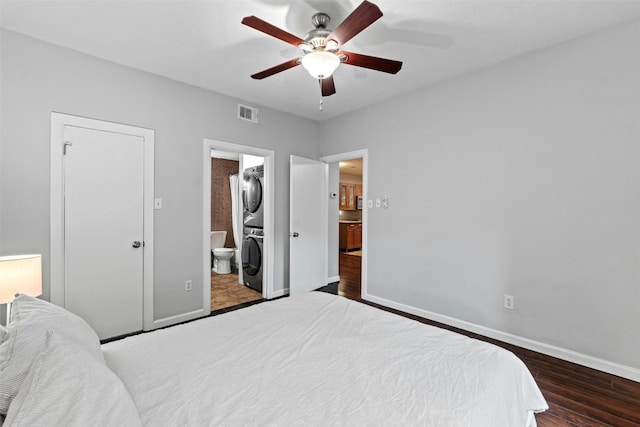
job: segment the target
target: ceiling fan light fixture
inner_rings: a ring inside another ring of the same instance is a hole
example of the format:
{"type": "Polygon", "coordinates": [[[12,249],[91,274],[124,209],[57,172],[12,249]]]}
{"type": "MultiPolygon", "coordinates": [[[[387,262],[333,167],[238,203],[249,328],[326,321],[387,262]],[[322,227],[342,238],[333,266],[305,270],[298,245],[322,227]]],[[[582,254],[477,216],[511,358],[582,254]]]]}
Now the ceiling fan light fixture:
{"type": "Polygon", "coordinates": [[[298,49],[299,47],[305,54],[313,52],[314,48],[312,45],[307,42],[306,42],[298,45],[298,49]]]}
{"type": "Polygon", "coordinates": [[[301,62],[303,66],[309,73],[313,77],[317,79],[322,79],[330,77],[332,74],[338,67],[340,63],[340,58],[336,55],[330,52],[322,51],[315,51],[310,53],[309,53],[302,58],[301,62]]]}
{"type": "Polygon", "coordinates": [[[331,40],[326,40],[325,45],[325,50],[329,51],[334,52],[338,50],[339,46],[338,42],[336,40],[330,39],[331,40]]]}

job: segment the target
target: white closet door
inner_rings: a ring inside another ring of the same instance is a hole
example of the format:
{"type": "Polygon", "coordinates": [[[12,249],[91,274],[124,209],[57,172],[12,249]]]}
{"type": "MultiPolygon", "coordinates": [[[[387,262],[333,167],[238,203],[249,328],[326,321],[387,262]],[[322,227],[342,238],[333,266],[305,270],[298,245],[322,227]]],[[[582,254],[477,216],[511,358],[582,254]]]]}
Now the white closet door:
{"type": "Polygon", "coordinates": [[[143,137],[66,125],[64,129],[65,152],[64,157],[64,304],[67,309],[83,317],[97,332],[101,339],[143,330],[143,290],[144,216],[143,207],[144,141],[143,137]]]}

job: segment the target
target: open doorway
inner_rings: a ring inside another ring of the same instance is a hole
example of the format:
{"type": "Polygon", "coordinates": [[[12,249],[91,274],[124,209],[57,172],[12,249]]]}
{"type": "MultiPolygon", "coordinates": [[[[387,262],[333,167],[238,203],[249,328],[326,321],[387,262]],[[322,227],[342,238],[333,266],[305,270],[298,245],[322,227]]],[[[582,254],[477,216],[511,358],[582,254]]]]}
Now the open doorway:
{"type": "Polygon", "coordinates": [[[263,206],[261,181],[254,182],[253,176],[243,171],[264,166],[264,158],[237,153],[211,149],[211,311],[213,312],[262,300],[261,253],[255,253],[253,246],[248,246],[244,251],[250,253],[243,266],[241,254],[246,238],[244,234],[243,220],[245,216],[255,215],[263,206]],[[257,205],[254,209],[246,206],[248,200],[257,205]],[[244,280],[245,270],[253,275],[247,274],[247,284],[244,280]],[[242,196],[250,193],[249,197],[242,196]]]}
{"type": "Polygon", "coordinates": [[[338,240],[339,258],[338,267],[339,277],[338,294],[351,299],[360,299],[361,295],[362,234],[363,189],[362,170],[362,158],[339,161],[338,214],[338,219],[339,236],[338,240]]]}
{"type": "Polygon", "coordinates": [[[328,282],[337,283],[337,288],[334,292],[351,299],[361,299],[366,293],[367,215],[366,204],[367,168],[368,154],[367,150],[361,150],[322,158],[329,166],[328,180],[330,199],[328,215],[329,221],[329,249],[328,282]]]}
{"type": "Polygon", "coordinates": [[[205,283],[211,282],[204,297],[210,304],[212,312],[228,310],[260,301],[272,293],[273,283],[272,239],[273,221],[273,200],[272,177],[273,151],[210,140],[204,140],[204,204],[203,243],[205,267],[205,283]]]}

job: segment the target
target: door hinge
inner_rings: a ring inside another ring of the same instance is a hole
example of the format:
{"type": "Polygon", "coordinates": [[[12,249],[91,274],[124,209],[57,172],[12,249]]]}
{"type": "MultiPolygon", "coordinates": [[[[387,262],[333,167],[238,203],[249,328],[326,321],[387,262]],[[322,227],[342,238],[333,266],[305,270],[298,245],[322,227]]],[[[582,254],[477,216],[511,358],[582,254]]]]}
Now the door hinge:
{"type": "Polygon", "coordinates": [[[67,148],[74,145],[73,144],[71,141],[64,141],[63,148],[63,155],[66,155],[67,153],[67,148]]]}

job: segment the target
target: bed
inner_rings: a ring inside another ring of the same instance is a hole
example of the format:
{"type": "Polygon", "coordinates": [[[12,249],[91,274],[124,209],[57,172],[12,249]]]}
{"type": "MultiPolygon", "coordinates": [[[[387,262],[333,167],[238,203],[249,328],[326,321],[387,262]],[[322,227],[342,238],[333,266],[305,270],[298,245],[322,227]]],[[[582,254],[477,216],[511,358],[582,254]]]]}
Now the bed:
{"type": "Polygon", "coordinates": [[[380,426],[403,425],[445,426],[535,426],[535,413],[547,410],[547,404],[528,370],[518,358],[502,348],[326,293],[314,292],[257,304],[244,309],[96,346],[97,338],[91,338],[82,320],[49,303],[20,295],[14,303],[13,318],[0,343],[0,413],[7,413],[5,425],[88,425],[201,426],[291,425],[302,426],[380,426]],[[46,321],[31,361],[14,370],[10,358],[26,356],[15,351],[21,345],[14,336],[26,335],[18,323],[37,323],[40,317],[46,321]],[[4,387],[13,383],[13,396],[3,408],[4,387]],[[71,329],[49,312],[77,323],[71,329]],[[20,371],[19,382],[12,370],[20,371]]]}

